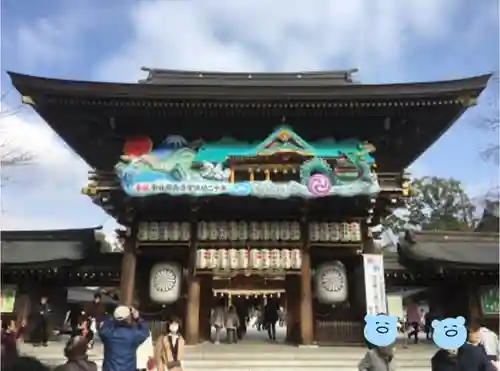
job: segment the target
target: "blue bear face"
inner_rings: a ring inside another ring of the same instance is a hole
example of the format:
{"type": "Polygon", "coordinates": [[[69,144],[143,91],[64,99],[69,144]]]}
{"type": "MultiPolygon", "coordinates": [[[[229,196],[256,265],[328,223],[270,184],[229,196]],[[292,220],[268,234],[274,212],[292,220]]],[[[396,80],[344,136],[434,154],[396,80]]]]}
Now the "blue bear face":
{"type": "Polygon", "coordinates": [[[443,349],[456,349],[462,346],[465,342],[467,338],[467,330],[465,327],[465,321],[464,317],[460,316],[455,318],[447,318],[441,321],[437,320],[433,320],[431,324],[432,328],[434,329],[433,334],[433,340],[437,346],[443,349]]]}
{"type": "Polygon", "coordinates": [[[367,341],[372,344],[378,346],[386,346],[390,345],[395,342],[397,334],[397,316],[392,316],[381,314],[377,315],[373,315],[367,314],[364,319],[365,320],[364,335],[367,341]]]}

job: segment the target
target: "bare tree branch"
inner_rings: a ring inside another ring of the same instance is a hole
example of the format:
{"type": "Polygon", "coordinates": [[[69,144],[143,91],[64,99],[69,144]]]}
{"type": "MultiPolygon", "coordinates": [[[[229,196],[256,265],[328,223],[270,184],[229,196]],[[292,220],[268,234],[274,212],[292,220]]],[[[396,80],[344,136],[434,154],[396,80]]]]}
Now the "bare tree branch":
{"type": "MultiPolygon", "coordinates": [[[[499,89],[500,77],[498,70],[489,82],[485,97],[481,104],[481,112],[477,121],[476,124],[480,129],[490,131],[495,133],[495,138],[498,138],[500,123],[499,89]]],[[[486,148],[480,152],[481,158],[486,161],[491,161],[497,165],[500,164],[500,143],[498,141],[488,144],[486,148]]]]}
{"type": "MultiPolygon", "coordinates": [[[[11,171],[12,168],[31,164],[34,160],[34,155],[28,151],[23,150],[13,143],[8,132],[7,123],[5,119],[18,114],[24,106],[20,105],[12,109],[3,109],[6,105],[2,105],[2,110],[0,112],[0,136],[1,140],[0,145],[0,187],[2,188],[13,182],[11,171]]],[[[6,92],[1,94],[1,98],[3,99],[12,91],[12,87],[6,92]]]]}

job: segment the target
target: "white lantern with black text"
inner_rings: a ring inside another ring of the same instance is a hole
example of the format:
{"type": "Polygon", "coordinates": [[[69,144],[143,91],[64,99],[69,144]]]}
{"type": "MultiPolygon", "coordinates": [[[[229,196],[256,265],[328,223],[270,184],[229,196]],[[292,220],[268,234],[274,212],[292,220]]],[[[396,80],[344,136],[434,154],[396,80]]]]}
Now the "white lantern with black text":
{"type": "Polygon", "coordinates": [[[215,249],[209,249],[208,252],[209,253],[208,266],[209,269],[213,269],[218,268],[218,251],[215,249]]]}
{"type": "Polygon", "coordinates": [[[321,236],[320,233],[320,228],[319,224],[315,222],[311,222],[310,224],[309,222],[309,236],[310,240],[315,242],[320,241],[321,236]]]}
{"type": "Polygon", "coordinates": [[[291,223],[291,240],[294,241],[299,241],[301,238],[300,222],[295,221],[291,223]]]}
{"type": "Polygon", "coordinates": [[[293,249],[291,252],[291,268],[296,269],[300,269],[301,267],[302,261],[301,250],[299,249],[293,249]]]}
{"type": "Polygon", "coordinates": [[[197,252],[196,267],[199,269],[206,269],[208,266],[209,255],[207,250],[205,249],[198,249],[197,252]]]}
{"type": "Polygon", "coordinates": [[[261,226],[262,228],[262,232],[263,240],[267,241],[271,240],[271,227],[269,222],[262,222],[261,226]]]}
{"type": "Polygon", "coordinates": [[[219,222],[218,224],[217,222],[218,228],[218,236],[219,240],[226,241],[229,239],[229,233],[228,226],[227,222],[219,222]]]}
{"type": "Polygon", "coordinates": [[[198,238],[200,241],[204,241],[208,240],[209,235],[208,226],[206,222],[202,221],[198,223],[197,230],[198,238]]]}
{"type": "Polygon", "coordinates": [[[234,249],[230,249],[229,252],[229,265],[231,269],[238,269],[239,267],[239,261],[238,250],[234,249]]]}
{"type": "Polygon", "coordinates": [[[209,240],[212,241],[216,241],[218,238],[218,227],[216,222],[209,222],[208,224],[209,236],[209,240]]]}
{"type": "Polygon", "coordinates": [[[281,222],[279,227],[280,231],[280,240],[285,241],[289,241],[291,237],[291,226],[289,222],[281,222]]]}
{"type": "Polygon", "coordinates": [[[262,269],[262,258],[261,251],[257,249],[251,249],[250,254],[250,264],[252,269],[262,269]]]}
{"type": "Polygon", "coordinates": [[[216,269],[217,268],[225,270],[229,268],[230,266],[230,261],[228,251],[227,249],[219,249],[218,252],[218,261],[216,265],[216,269]]]}
{"type": "Polygon", "coordinates": [[[349,223],[342,222],[340,228],[340,241],[343,242],[349,242],[350,240],[349,223]]]}
{"type": "Polygon", "coordinates": [[[174,241],[179,241],[181,232],[180,229],[180,224],[176,222],[172,223],[171,223],[170,227],[171,232],[171,240],[174,241]]]}
{"type": "Polygon", "coordinates": [[[238,239],[238,223],[233,221],[231,222],[229,222],[229,239],[232,241],[237,241],[238,239]]]}
{"type": "Polygon", "coordinates": [[[249,239],[255,241],[259,240],[261,239],[261,235],[260,224],[257,222],[251,222],[249,225],[249,239]]]}
{"type": "Polygon", "coordinates": [[[281,267],[281,251],[278,249],[272,249],[270,253],[270,265],[271,269],[280,269],[281,267]]]}
{"type": "Polygon", "coordinates": [[[356,222],[354,222],[350,224],[351,241],[355,241],[356,242],[361,241],[361,235],[360,224],[356,222]]]}
{"type": "Polygon", "coordinates": [[[248,269],[249,267],[249,250],[247,249],[240,249],[238,253],[239,253],[239,267],[242,269],[248,269]]]}
{"type": "Polygon", "coordinates": [[[158,263],[153,266],[150,273],[150,281],[149,285],[150,293],[150,297],[153,302],[165,304],[169,304],[173,303],[179,299],[181,293],[182,281],[182,269],[177,263],[158,263]]]}
{"type": "Polygon", "coordinates": [[[150,222],[149,225],[149,240],[154,241],[158,241],[160,236],[159,235],[159,223],[157,222],[150,222]]]}
{"type": "Polygon", "coordinates": [[[284,269],[290,269],[291,267],[291,251],[288,249],[282,249],[281,252],[281,264],[284,269]]]}
{"type": "Polygon", "coordinates": [[[247,223],[243,221],[240,221],[238,224],[238,240],[245,241],[248,239],[248,232],[247,223]]]}
{"type": "Polygon", "coordinates": [[[188,241],[190,240],[191,232],[191,227],[190,223],[186,222],[182,222],[181,225],[180,229],[181,231],[180,235],[181,241],[188,241]]]}
{"type": "Polygon", "coordinates": [[[140,222],[138,228],[138,233],[137,237],[139,241],[148,241],[149,239],[149,226],[147,222],[140,222]]]}
{"type": "Polygon", "coordinates": [[[262,258],[262,269],[269,269],[270,267],[270,251],[267,249],[263,249],[261,250],[262,258]]]}

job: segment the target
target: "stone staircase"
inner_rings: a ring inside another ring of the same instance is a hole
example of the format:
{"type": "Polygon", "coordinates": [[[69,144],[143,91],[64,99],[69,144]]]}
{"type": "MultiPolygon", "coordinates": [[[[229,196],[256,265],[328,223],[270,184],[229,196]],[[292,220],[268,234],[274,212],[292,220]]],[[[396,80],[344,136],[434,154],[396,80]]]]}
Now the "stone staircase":
{"type": "MultiPolygon", "coordinates": [[[[219,345],[205,344],[191,347],[187,347],[184,363],[184,371],[291,371],[297,370],[308,371],[356,371],[358,362],[367,350],[362,347],[331,347],[309,348],[296,347],[270,343],[248,344],[243,343],[236,345],[219,345]]],[[[397,369],[408,371],[430,371],[430,359],[436,350],[435,346],[427,345],[419,345],[404,349],[399,345],[396,354],[397,369]]],[[[40,348],[30,352],[23,352],[35,356],[47,364],[53,366],[63,363],[62,350],[59,346],[58,352],[49,352],[47,348],[40,348]]],[[[102,348],[98,345],[90,354],[91,358],[101,365],[102,348]]]]}

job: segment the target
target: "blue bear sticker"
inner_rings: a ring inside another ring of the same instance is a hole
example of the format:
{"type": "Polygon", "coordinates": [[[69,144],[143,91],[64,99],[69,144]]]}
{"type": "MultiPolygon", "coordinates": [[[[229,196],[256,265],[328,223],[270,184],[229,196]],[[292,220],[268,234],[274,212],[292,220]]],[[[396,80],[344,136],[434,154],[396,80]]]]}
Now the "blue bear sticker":
{"type": "Polygon", "coordinates": [[[364,335],[366,340],[370,343],[376,346],[387,346],[392,344],[396,341],[397,331],[397,316],[391,316],[383,314],[374,315],[367,314],[364,319],[365,320],[364,335]]]}
{"type": "Polygon", "coordinates": [[[437,320],[433,320],[431,324],[433,331],[433,340],[438,347],[449,350],[460,348],[466,341],[467,337],[467,330],[465,326],[465,318],[461,316],[454,318],[447,318],[441,321],[437,320]]]}

